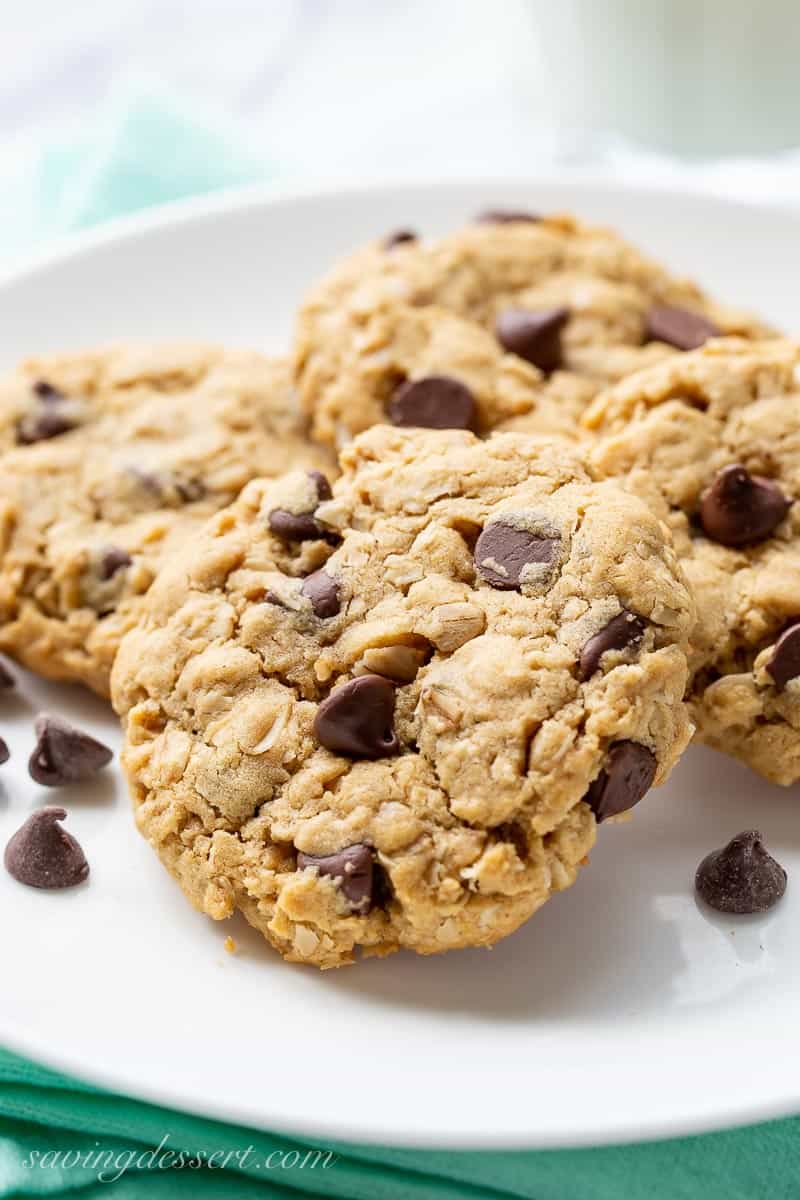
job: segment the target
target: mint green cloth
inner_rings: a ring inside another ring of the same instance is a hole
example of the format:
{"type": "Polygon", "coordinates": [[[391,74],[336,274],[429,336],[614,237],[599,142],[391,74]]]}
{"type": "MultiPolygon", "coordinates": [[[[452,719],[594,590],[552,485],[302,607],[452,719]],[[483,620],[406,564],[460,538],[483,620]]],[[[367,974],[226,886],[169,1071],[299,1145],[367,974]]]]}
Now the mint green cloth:
{"type": "MultiPolygon", "coordinates": [[[[364,1200],[499,1200],[510,1197],[539,1200],[714,1200],[786,1199],[800,1195],[797,1147],[800,1128],[796,1120],[676,1142],[558,1152],[486,1153],[431,1152],[356,1146],[312,1146],[336,1154],[328,1167],[304,1158],[310,1148],[282,1135],[261,1133],[169,1111],[99,1091],[0,1050],[0,1197],[62,1196],[160,1200],[192,1190],[197,1199],[319,1196],[364,1200]],[[179,1169],[160,1169],[151,1151],[160,1146],[163,1152],[214,1155],[212,1165],[198,1166],[196,1159],[179,1169]]],[[[274,168],[239,144],[233,131],[166,96],[140,91],[117,98],[104,122],[64,145],[23,147],[14,163],[0,163],[5,184],[0,191],[0,267],[12,256],[42,248],[55,236],[164,201],[272,176],[274,168]]]]}

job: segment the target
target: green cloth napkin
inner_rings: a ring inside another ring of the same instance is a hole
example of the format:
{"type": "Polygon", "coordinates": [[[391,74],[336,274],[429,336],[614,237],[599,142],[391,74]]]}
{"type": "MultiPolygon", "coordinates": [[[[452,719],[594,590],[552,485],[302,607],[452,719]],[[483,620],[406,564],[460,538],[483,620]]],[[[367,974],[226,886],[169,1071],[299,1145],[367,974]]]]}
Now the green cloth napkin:
{"type": "MultiPolygon", "coordinates": [[[[557,1152],[478,1153],[436,1152],[342,1145],[308,1146],[282,1135],[262,1133],[167,1110],[103,1092],[0,1050],[0,1197],[53,1196],[139,1198],[147,1188],[148,1200],[179,1196],[190,1186],[198,1200],[207,1198],[332,1197],[354,1200],[505,1200],[668,1200],[786,1198],[800,1196],[796,1155],[800,1125],[794,1120],[675,1142],[557,1152]],[[183,1152],[183,1167],[158,1165],[176,1161],[183,1152]]],[[[150,89],[141,89],[115,98],[103,123],[62,144],[18,146],[15,160],[1,163],[4,185],[0,192],[0,261],[38,249],[55,236],[161,202],[273,176],[271,164],[242,145],[227,125],[150,89]]]]}
{"type": "Polygon", "coordinates": [[[755,1128],[672,1142],[568,1151],[506,1152],[421,1151],[315,1142],[306,1144],[281,1134],[264,1133],[176,1112],[105,1093],[0,1050],[0,1197],[62,1196],[160,1200],[179,1196],[190,1186],[197,1200],[326,1197],[354,1200],[652,1200],[695,1200],[719,1196],[731,1200],[796,1200],[798,1192],[796,1158],[798,1120],[775,1122],[755,1128]],[[184,1153],[193,1163],[179,1170],[158,1163],[164,1152],[184,1153]],[[200,1154],[214,1157],[208,1166],[196,1166],[200,1154]]]}

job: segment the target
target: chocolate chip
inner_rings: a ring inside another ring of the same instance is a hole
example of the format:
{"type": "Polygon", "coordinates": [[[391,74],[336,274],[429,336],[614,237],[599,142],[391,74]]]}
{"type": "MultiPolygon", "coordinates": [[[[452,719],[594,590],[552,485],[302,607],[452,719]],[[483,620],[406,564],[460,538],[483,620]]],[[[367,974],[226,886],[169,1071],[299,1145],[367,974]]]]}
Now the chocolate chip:
{"type": "Polygon", "coordinates": [[[36,888],[56,889],[74,886],[88,878],[89,868],[82,848],[73,836],[62,829],[58,823],[66,818],[66,812],[62,807],[50,806],[34,812],[8,842],[4,856],[5,867],[11,876],[20,882],[36,888]]]}
{"type": "Polygon", "coordinates": [[[339,613],[340,609],[339,591],[337,583],[324,570],[320,569],[306,577],[301,588],[301,593],[311,602],[312,608],[316,616],[321,619],[331,618],[339,613]]]}
{"type": "Polygon", "coordinates": [[[629,740],[612,743],[608,750],[604,768],[599,775],[591,784],[584,798],[594,813],[598,822],[631,809],[640,801],[653,784],[658,761],[647,747],[629,740]]]}
{"type": "Polygon", "coordinates": [[[101,580],[106,581],[110,579],[120,570],[132,564],[132,559],[128,552],[119,547],[110,546],[102,552],[98,567],[98,572],[101,580]]]}
{"type": "Polygon", "coordinates": [[[113,754],[110,749],[95,739],[72,726],[61,718],[47,714],[40,714],[35,720],[35,730],[38,740],[29,761],[29,773],[36,782],[44,786],[57,786],[90,778],[112,760],[113,754]]]}
{"type": "Polygon", "coordinates": [[[473,427],[475,419],[475,400],[471,391],[466,385],[451,377],[434,375],[404,382],[394,393],[389,404],[389,415],[393,424],[397,426],[439,429],[468,429],[473,427]]]}
{"type": "Polygon", "coordinates": [[[701,347],[708,339],[719,336],[722,332],[712,321],[698,313],[679,307],[664,305],[654,305],[647,314],[645,325],[645,342],[660,341],[683,351],[690,351],[701,347]]]}
{"type": "Polygon", "coordinates": [[[335,753],[356,758],[378,759],[398,754],[399,745],[393,726],[395,699],[395,688],[390,681],[379,675],[367,674],[358,677],[334,689],[325,701],[320,704],[314,722],[314,732],[320,743],[335,753]]]}
{"type": "Polygon", "coordinates": [[[296,514],[280,509],[276,509],[269,513],[268,522],[271,531],[285,540],[292,541],[321,540],[325,538],[325,530],[315,519],[312,514],[296,514]]]}
{"type": "Polygon", "coordinates": [[[768,912],[786,892],[787,872],[767,852],[760,831],[750,830],[738,834],[724,847],[712,852],[703,859],[696,872],[695,885],[698,894],[709,906],[720,912],[741,914],[768,912]]]}
{"type": "Polygon", "coordinates": [[[512,590],[521,588],[524,569],[531,564],[551,564],[555,557],[560,543],[558,537],[548,537],[499,520],[486,526],[478,538],[475,546],[474,557],[478,572],[492,587],[502,590],[512,590]]]}
{"type": "Polygon", "coordinates": [[[782,689],[788,681],[800,676],[800,620],[786,628],[775,644],[772,655],[766,665],[766,670],[772,677],[777,688],[782,689]]]}
{"type": "Polygon", "coordinates": [[[188,503],[197,501],[203,498],[206,494],[207,490],[205,485],[202,480],[195,478],[182,479],[182,478],[175,476],[173,480],[175,490],[182,501],[188,503]]]}
{"type": "Polygon", "coordinates": [[[476,222],[486,224],[506,224],[519,222],[530,223],[537,223],[542,220],[541,216],[531,212],[517,210],[487,209],[478,214],[476,222]]]}
{"type": "Polygon", "coordinates": [[[503,348],[521,357],[547,374],[561,367],[563,361],[561,339],[561,332],[569,317],[569,310],[565,306],[551,309],[539,310],[508,309],[498,315],[495,324],[495,335],[503,348]]]}
{"type": "Polygon", "coordinates": [[[34,382],[32,386],[33,392],[40,398],[47,402],[59,402],[66,399],[65,394],[59,389],[44,379],[41,379],[34,382]]]}
{"type": "Polygon", "coordinates": [[[407,229],[400,229],[391,233],[385,237],[382,243],[383,250],[390,250],[399,245],[416,242],[419,236],[413,230],[407,229]]]}
{"type": "Polygon", "coordinates": [[[373,853],[371,848],[362,844],[354,844],[332,855],[318,856],[297,852],[297,869],[316,868],[320,876],[333,877],[352,909],[365,913],[369,911],[373,898],[373,853]]]}
{"type": "MultiPolygon", "coordinates": [[[[316,505],[310,512],[294,513],[284,509],[273,509],[268,516],[268,525],[272,532],[288,541],[331,540],[332,535],[314,516],[316,505]]],[[[331,486],[326,476],[318,470],[307,471],[308,477],[314,482],[317,493],[317,503],[330,499],[332,495],[331,486]]]]}
{"type": "Polygon", "coordinates": [[[17,424],[17,442],[24,445],[31,444],[56,437],[75,428],[75,422],[65,414],[61,413],[56,409],[46,409],[22,417],[17,424]]]}
{"type": "Polygon", "coordinates": [[[307,472],[308,476],[316,485],[319,502],[332,499],[332,489],[329,481],[323,472],[315,469],[307,472]]]}
{"type": "Polygon", "coordinates": [[[7,744],[4,739],[0,736],[0,765],[6,763],[10,757],[10,751],[7,744]]]}
{"type": "Polygon", "coordinates": [[[579,678],[584,682],[599,668],[603,654],[611,650],[622,650],[633,646],[641,640],[646,624],[643,618],[627,610],[623,609],[585,643],[580,655],[579,666],[579,678]]]}
{"type": "Polygon", "coordinates": [[[772,480],[750,474],[743,465],[726,466],[717,476],[713,483],[701,496],[699,517],[702,528],[708,537],[726,546],[737,547],[760,541],[769,536],[785,517],[791,505],[790,501],[772,480]]]}
{"type": "Polygon", "coordinates": [[[16,680],[4,663],[0,659],[0,690],[13,688],[16,684],[16,680]]]}

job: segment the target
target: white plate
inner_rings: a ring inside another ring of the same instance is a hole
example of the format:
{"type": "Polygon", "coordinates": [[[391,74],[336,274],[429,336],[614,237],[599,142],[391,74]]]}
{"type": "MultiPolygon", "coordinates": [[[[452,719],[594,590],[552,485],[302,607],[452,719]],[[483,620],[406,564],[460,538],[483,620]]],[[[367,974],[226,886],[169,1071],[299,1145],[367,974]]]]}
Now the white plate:
{"type": "MultiPolygon", "coordinates": [[[[311,1136],[464,1147],[576,1145],[698,1131],[800,1110],[797,998],[800,981],[800,819],[798,791],[773,788],[720,756],[693,749],[666,788],[649,796],[629,825],[603,829],[590,867],[572,890],[551,902],[527,927],[494,949],[421,959],[405,954],[328,974],[284,965],[241,920],[219,926],[192,911],[132,826],[122,780],[111,771],[97,785],[46,793],[25,775],[35,709],[48,706],[117,741],[113,719],[100,703],[75,689],[51,687],[21,673],[18,699],[0,697],[0,728],[13,749],[0,802],[0,844],[37,804],[62,800],[93,867],[89,885],[60,895],[26,890],[0,872],[4,964],[0,1003],[0,1041],[49,1064],[133,1095],[227,1119],[311,1136]],[[691,886],[698,859],[742,828],[759,826],[791,878],[785,901],[764,918],[724,920],[698,909],[691,886]],[[241,946],[235,957],[222,949],[229,931],[241,946]]],[[[564,177],[516,185],[397,186],[268,200],[252,193],[220,203],[191,204],[90,237],[0,286],[0,358],[3,366],[24,353],[126,338],[187,336],[282,348],[302,289],[337,253],[399,225],[441,231],[488,204],[574,209],[587,217],[616,223],[633,238],[732,301],[749,304],[790,329],[800,330],[800,220],[787,214],[564,177]]]]}

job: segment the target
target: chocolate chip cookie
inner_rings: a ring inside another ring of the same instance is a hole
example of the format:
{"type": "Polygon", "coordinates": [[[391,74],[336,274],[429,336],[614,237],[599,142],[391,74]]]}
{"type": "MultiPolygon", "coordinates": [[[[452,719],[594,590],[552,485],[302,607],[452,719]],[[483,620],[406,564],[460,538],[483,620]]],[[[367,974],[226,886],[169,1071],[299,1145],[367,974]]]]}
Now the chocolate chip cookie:
{"type": "Polygon", "coordinates": [[[192,529],[230,501],[254,475],[275,475],[296,464],[330,467],[325,453],[305,442],[287,364],[251,353],[194,346],[124,348],[27,361],[0,385],[0,647],[37,672],[50,678],[83,682],[104,696],[108,693],[110,667],[122,634],[133,624],[159,564],[180,548],[192,529]]]}
{"type": "Polygon", "coordinates": [[[375,426],[342,452],[343,476],[333,489],[304,473],[249,484],[234,505],[215,516],[164,568],[148,595],[142,624],[124,639],[112,675],[113,700],[126,728],[125,762],[139,827],[197,908],[220,920],[239,909],[287,959],[328,967],[406,947],[423,954],[494,943],[524,922],[552,893],[570,886],[594,841],[597,823],[627,810],[667,775],[691,734],[684,704],[686,639],[694,621],[693,605],[662,525],[640,501],[610,483],[593,481],[568,443],[503,433],[482,441],[469,432],[409,429],[375,426]]]}
{"type": "Polygon", "coordinates": [[[601,475],[618,480],[645,499],[672,529],[675,544],[698,605],[699,621],[692,635],[690,701],[698,736],[703,742],[734,755],[774,782],[787,785],[800,779],[800,510],[796,502],[800,494],[800,345],[786,341],[751,343],[727,338],[628,379],[599,396],[586,415],[586,426],[601,438],[592,452],[592,465],[601,475]]]}
{"type": "Polygon", "coordinates": [[[302,401],[311,418],[313,437],[337,446],[377,421],[486,431],[503,426],[537,432],[575,434],[580,415],[601,386],[680,351],[692,350],[720,331],[751,337],[768,331],[753,319],[718,306],[693,283],[673,276],[609,230],[589,227],[567,217],[534,218],[527,214],[494,212],[455,234],[432,240],[420,240],[407,231],[351,255],[310,291],[298,317],[294,359],[302,401]]]}

